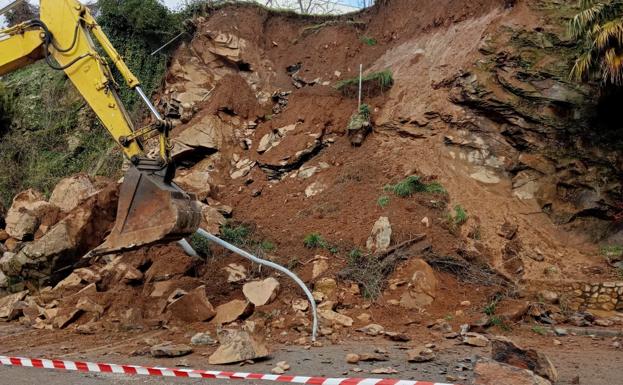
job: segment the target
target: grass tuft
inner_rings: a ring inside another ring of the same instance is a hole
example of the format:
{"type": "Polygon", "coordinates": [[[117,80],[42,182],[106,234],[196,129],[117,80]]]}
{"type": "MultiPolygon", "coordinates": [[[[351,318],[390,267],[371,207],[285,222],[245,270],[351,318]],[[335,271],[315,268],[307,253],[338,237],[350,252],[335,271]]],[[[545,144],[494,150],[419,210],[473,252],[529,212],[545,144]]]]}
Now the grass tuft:
{"type": "Polygon", "coordinates": [[[378,44],[377,40],[371,37],[367,36],[361,36],[360,39],[364,44],[370,46],[374,46],[378,44]]]}
{"type": "Polygon", "coordinates": [[[400,197],[406,198],[416,193],[423,193],[446,194],[446,191],[441,184],[437,182],[427,183],[422,182],[421,177],[414,175],[409,177],[394,185],[385,185],[384,191],[391,192],[400,197]]]}
{"type": "MultiPolygon", "coordinates": [[[[363,94],[367,96],[373,96],[386,91],[392,87],[394,83],[393,74],[391,70],[387,70],[379,72],[374,72],[364,76],[362,79],[363,94]]],[[[353,78],[345,79],[336,83],[335,88],[340,91],[346,96],[353,97],[358,94],[359,84],[359,77],[355,77],[353,78]]]]}
{"type": "Polygon", "coordinates": [[[387,207],[390,203],[390,197],[388,196],[382,196],[378,198],[377,203],[381,208],[383,208],[387,207]]]}
{"type": "Polygon", "coordinates": [[[319,233],[311,233],[306,236],[303,241],[306,248],[310,249],[321,248],[327,248],[328,244],[319,233]]]}

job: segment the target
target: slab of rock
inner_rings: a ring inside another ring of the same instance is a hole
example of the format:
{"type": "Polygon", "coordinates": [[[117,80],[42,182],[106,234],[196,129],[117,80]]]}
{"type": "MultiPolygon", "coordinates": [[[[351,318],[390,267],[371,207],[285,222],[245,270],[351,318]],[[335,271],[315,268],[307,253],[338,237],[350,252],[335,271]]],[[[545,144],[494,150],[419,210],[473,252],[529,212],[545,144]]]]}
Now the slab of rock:
{"type": "Polygon", "coordinates": [[[550,381],[539,376],[528,370],[517,368],[513,366],[497,362],[482,360],[475,365],[474,372],[475,376],[474,385],[553,385],[550,381]]]}
{"type": "Polygon", "coordinates": [[[335,279],[326,277],[328,278],[322,278],[315,282],[314,287],[314,292],[322,293],[325,298],[332,298],[337,290],[337,283],[335,279]]]}
{"type": "Polygon", "coordinates": [[[384,327],[380,325],[376,324],[370,324],[366,326],[356,330],[359,332],[365,333],[367,335],[371,336],[375,336],[383,334],[385,331],[384,327]]]}
{"type": "Polygon", "coordinates": [[[358,354],[352,353],[350,353],[346,355],[346,362],[350,364],[356,364],[360,361],[360,357],[358,354]]]}
{"type": "Polygon", "coordinates": [[[256,306],[263,306],[272,302],[276,297],[280,288],[279,282],[274,277],[270,277],[264,280],[246,283],[243,287],[243,292],[245,296],[250,302],[256,306]]]}
{"type": "Polygon", "coordinates": [[[187,355],[193,352],[193,350],[190,346],[182,344],[161,344],[150,347],[150,353],[153,357],[158,358],[168,358],[179,357],[187,355]]]}
{"type": "Polygon", "coordinates": [[[97,192],[96,188],[88,175],[84,174],[79,174],[61,180],[55,187],[50,197],[50,203],[60,208],[64,212],[69,212],[75,208],[88,197],[97,192]]]}
{"type": "Polygon", "coordinates": [[[401,297],[400,301],[400,305],[408,309],[421,309],[432,304],[437,294],[438,280],[434,271],[427,262],[421,259],[416,259],[409,262],[407,269],[413,272],[410,280],[408,284],[408,288],[401,297]]]}
{"type": "Polygon", "coordinates": [[[219,234],[221,226],[223,226],[226,222],[225,217],[220,213],[218,209],[209,205],[201,204],[202,220],[200,226],[210,233],[213,234],[219,234]]]}
{"type": "Polygon", "coordinates": [[[488,346],[490,342],[488,338],[481,334],[468,332],[470,333],[466,333],[463,337],[463,343],[470,346],[479,347],[486,347],[488,346]]]}
{"type": "Polygon", "coordinates": [[[206,200],[210,194],[211,190],[211,185],[212,179],[210,173],[203,171],[191,171],[183,175],[181,175],[175,178],[175,183],[182,187],[186,191],[194,193],[197,195],[197,199],[202,202],[206,200]]]}
{"type": "Polygon", "coordinates": [[[227,303],[217,306],[216,311],[216,316],[212,320],[213,323],[220,325],[230,323],[237,320],[246,318],[252,314],[254,309],[254,305],[246,300],[234,300],[227,303]]]}
{"type": "Polygon", "coordinates": [[[380,217],[374,225],[370,236],[367,241],[366,246],[368,250],[384,251],[388,249],[391,243],[392,228],[388,217],[380,217]]]}
{"type": "Polygon", "coordinates": [[[419,348],[408,350],[407,353],[407,358],[408,362],[422,363],[423,362],[429,362],[435,359],[436,355],[432,349],[425,347],[417,347],[419,348]]]}
{"type": "Polygon", "coordinates": [[[228,364],[261,358],[268,356],[270,353],[263,339],[262,333],[258,330],[255,323],[247,321],[243,326],[241,330],[229,329],[222,329],[218,331],[218,337],[220,344],[219,348],[209,357],[209,364],[214,365],[228,364]]]}
{"type": "Polygon", "coordinates": [[[40,281],[69,266],[81,258],[84,254],[102,243],[105,233],[102,229],[109,228],[114,222],[116,214],[117,198],[117,185],[111,185],[99,191],[73,210],[63,219],[52,227],[40,238],[27,244],[16,254],[7,261],[3,261],[0,267],[8,277],[20,277],[24,279],[36,279],[40,281]]]}
{"type": "Polygon", "coordinates": [[[352,318],[329,309],[318,309],[318,315],[333,324],[337,324],[348,327],[352,326],[354,322],[352,318]]]}
{"type": "Polygon", "coordinates": [[[498,233],[498,235],[508,240],[512,240],[515,236],[517,233],[518,229],[518,225],[510,222],[509,221],[505,221],[499,229],[497,233],[498,233]]]}
{"type": "Polygon", "coordinates": [[[329,264],[325,257],[320,257],[314,261],[312,267],[312,280],[314,280],[319,277],[326,272],[329,268],[329,264]]]}
{"type": "Polygon", "coordinates": [[[174,318],[187,322],[200,322],[207,321],[213,318],[217,314],[207,297],[206,294],[205,286],[200,286],[170,303],[167,308],[174,318]]]}
{"type": "Polygon", "coordinates": [[[327,185],[320,182],[315,182],[311,184],[305,189],[305,194],[307,198],[309,198],[317,195],[323,192],[327,187],[327,185]]]}
{"type": "Polygon", "coordinates": [[[247,279],[247,269],[242,265],[233,263],[228,265],[228,266],[224,268],[225,271],[228,275],[228,282],[235,283],[243,281],[247,279]]]}
{"type": "Polygon", "coordinates": [[[80,299],[76,305],[76,309],[81,310],[88,313],[93,313],[97,315],[97,317],[101,317],[105,312],[105,308],[101,305],[90,299],[86,297],[80,299]]]}
{"type": "Polygon", "coordinates": [[[16,305],[24,299],[28,293],[28,291],[23,291],[18,293],[13,294],[0,298],[0,319],[10,321],[15,317],[15,309],[16,305]]]}
{"type": "Polygon", "coordinates": [[[550,359],[544,354],[533,349],[526,349],[519,346],[509,339],[501,336],[496,336],[491,340],[492,348],[492,358],[496,361],[504,363],[524,369],[530,370],[538,375],[547,379],[554,383],[558,381],[559,377],[556,369],[550,359]]]}
{"type": "Polygon", "coordinates": [[[214,115],[207,114],[198,122],[190,126],[180,133],[174,139],[174,141],[194,149],[211,152],[220,150],[225,139],[232,136],[233,128],[214,115]]]}
{"type": "Polygon", "coordinates": [[[5,218],[5,231],[11,237],[18,240],[32,240],[39,226],[44,222],[48,226],[53,225],[56,221],[59,209],[55,206],[45,201],[43,195],[35,190],[30,189],[17,194],[14,198],[12,204],[7,213],[5,218]]]}
{"type": "Polygon", "coordinates": [[[59,311],[59,312],[56,316],[52,321],[53,326],[58,329],[63,329],[65,328],[74,322],[78,320],[83,313],[83,311],[79,309],[64,309],[59,311]]]}
{"type": "Polygon", "coordinates": [[[203,333],[198,333],[194,335],[191,339],[191,344],[194,345],[201,346],[212,345],[216,345],[218,342],[212,338],[211,334],[209,332],[205,332],[203,333]]]}
{"type": "Polygon", "coordinates": [[[102,278],[100,274],[91,269],[87,268],[78,268],[80,269],[75,269],[72,274],[78,277],[82,281],[86,282],[90,284],[92,283],[96,283],[100,282],[102,278]]]}

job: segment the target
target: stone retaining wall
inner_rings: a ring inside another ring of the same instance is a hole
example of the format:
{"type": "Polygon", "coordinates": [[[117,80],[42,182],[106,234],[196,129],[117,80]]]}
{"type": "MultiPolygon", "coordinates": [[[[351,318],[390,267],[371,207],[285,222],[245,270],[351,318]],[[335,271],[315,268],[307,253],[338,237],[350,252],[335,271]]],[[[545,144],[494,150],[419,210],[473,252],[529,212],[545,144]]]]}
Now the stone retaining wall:
{"type": "Polygon", "coordinates": [[[566,287],[564,296],[565,302],[571,310],[590,310],[623,311],[623,281],[621,282],[585,283],[578,282],[570,284],[566,287]]]}

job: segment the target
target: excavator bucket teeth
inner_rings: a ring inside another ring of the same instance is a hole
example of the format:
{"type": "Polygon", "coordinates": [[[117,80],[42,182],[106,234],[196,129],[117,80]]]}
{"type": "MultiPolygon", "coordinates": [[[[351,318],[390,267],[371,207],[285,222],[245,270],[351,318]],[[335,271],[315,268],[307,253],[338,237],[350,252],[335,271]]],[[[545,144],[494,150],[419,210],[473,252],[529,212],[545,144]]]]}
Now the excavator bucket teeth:
{"type": "Polygon", "coordinates": [[[94,251],[96,255],[131,249],[141,246],[159,242],[178,240],[195,232],[199,225],[201,218],[201,209],[194,195],[185,192],[173,183],[166,183],[163,177],[150,171],[140,171],[134,167],[130,167],[125,176],[120,191],[116,222],[113,229],[105,242],[94,251]]]}

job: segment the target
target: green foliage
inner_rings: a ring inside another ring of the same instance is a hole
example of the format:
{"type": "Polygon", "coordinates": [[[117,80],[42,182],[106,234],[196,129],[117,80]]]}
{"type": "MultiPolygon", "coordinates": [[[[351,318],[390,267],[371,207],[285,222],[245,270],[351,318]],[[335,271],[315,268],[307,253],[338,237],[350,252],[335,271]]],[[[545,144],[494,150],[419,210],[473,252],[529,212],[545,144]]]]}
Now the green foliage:
{"type": "Polygon", "coordinates": [[[600,78],[603,82],[618,85],[623,85],[623,1],[615,0],[598,1],[594,0],[578,0],[580,11],[569,21],[569,29],[571,36],[577,40],[580,46],[580,54],[576,60],[571,72],[572,77],[579,80],[586,80],[590,78],[600,78]]]}
{"type": "Polygon", "coordinates": [[[360,39],[364,44],[369,46],[373,46],[377,45],[377,40],[371,37],[367,36],[361,36],[360,39]]]}
{"type": "Polygon", "coordinates": [[[391,192],[400,197],[408,197],[416,193],[427,193],[446,194],[446,191],[441,184],[437,182],[427,183],[422,182],[421,177],[413,175],[394,185],[387,185],[384,187],[384,191],[391,192]]]}
{"type": "Polygon", "coordinates": [[[191,235],[188,240],[192,248],[202,257],[206,258],[211,256],[210,241],[204,237],[196,233],[191,235]]]}
{"type": "Polygon", "coordinates": [[[466,223],[469,217],[467,213],[464,208],[460,205],[456,205],[454,209],[455,211],[454,221],[456,225],[460,226],[466,223]]]}
{"type": "Polygon", "coordinates": [[[390,204],[390,197],[388,196],[382,196],[378,198],[377,203],[381,208],[384,208],[390,204]]]}
{"type": "Polygon", "coordinates": [[[358,111],[351,116],[348,126],[348,130],[358,130],[365,127],[367,124],[369,127],[370,119],[370,109],[367,104],[363,104],[359,107],[358,111]]]}
{"type": "Polygon", "coordinates": [[[303,241],[305,246],[306,247],[310,249],[321,248],[327,248],[328,246],[327,242],[326,242],[320,234],[316,233],[311,233],[306,236],[303,241]]]}
{"type": "Polygon", "coordinates": [[[360,260],[363,255],[363,252],[358,248],[353,248],[349,253],[349,261],[352,261],[350,262],[355,263],[360,260]]]}
{"type": "Polygon", "coordinates": [[[498,302],[497,300],[493,300],[486,305],[483,310],[483,313],[488,316],[491,317],[495,314],[498,302]]]}
{"type": "Polygon", "coordinates": [[[8,206],[15,194],[28,188],[35,188],[48,196],[60,179],[74,173],[83,172],[91,174],[117,177],[121,164],[121,153],[116,148],[108,133],[99,123],[91,111],[63,73],[52,70],[44,63],[38,63],[5,76],[0,91],[0,168],[0,200],[8,206]]]}
{"type": "Polygon", "coordinates": [[[508,331],[507,332],[512,330],[512,328],[498,316],[493,316],[491,317],[490,318],[490,322],[492,325],[497,327],[504,331],[508,331]]]}
{"type": "Polygon", "coordinates": [[[250,239],[251,232],[248,226],[242,225],[234,225],[227,223],[221,226],[220,230],[222,239],[231,244],[238,246],[244,246],[248,244],[250,239]]]}
{"type": "Polygon", "coordinates": [[[619,245],[607,245],[609,246],[605,246],[601,247],[600,251],[603,257],[604,257],[609,260],[622,258],[623,254],[623,246],[619,245]]]}
{"type": "Polygon", "coordinates": [[[547,335],[547,330],[543,327],[538,325],[534,325],[531,330],[535,333],[540,335],[543,336],[547,335]]]}
{"type": "MultiPolygon", "coordinates": [[[[167,59],[165,55],[159,55],[151,56],[150,54],[182,30],[181,17],[173,13],[157,0],[98,0],[99,9],[98,22],[133,73],[138,77],[145,92],[150,95],[160,86],[165,73],[167,59]]],[[[140,118],[145,111],[139,102],[139,98],[134,91],[122,86],[120,96],[126,107],[135,119],[140,118]]],[[[124,80],[112,65],[114,75],[117,83],[125,85],[124,80]]]]}
{"type": "Polygon", "coordinates": [[[270,241],[265,240],[260,243],[260,248],[261,246],[262,250],[268,253],[274,251],[276,248],[276,246],[270,241]]]}
{"type": "MultiPolygon", "coordinates": [[[[374,72],[362,77],[362,86],[364,89],[364,94],[371,94],[379,92],[384,92],[393,86],[394,82],[393,75],[391,69],[379,72],[374,72]]],[[[347,96],[355,95],[358,93],[359,83],[359,76],[343,80],[336,83],[335,88],[347,96]]]]}

